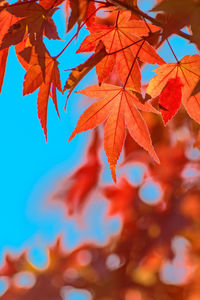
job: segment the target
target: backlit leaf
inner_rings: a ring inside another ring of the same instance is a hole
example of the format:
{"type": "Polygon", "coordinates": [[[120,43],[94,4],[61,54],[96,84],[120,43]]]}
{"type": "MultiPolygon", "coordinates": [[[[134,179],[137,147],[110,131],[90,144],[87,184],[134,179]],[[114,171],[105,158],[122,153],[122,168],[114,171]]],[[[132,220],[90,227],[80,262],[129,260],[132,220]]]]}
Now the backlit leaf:
{"type": "Polygon", "coordinates": [[[112,174],[113,180],[116,181],[116,174],[115,176],[116,165],[118,160],[124,143],[125,133],[125,119],[127,128],[135,141],[152,155],[156,162],[160,162],[152,145],[148,129],[141,114],[139,113],[138,109],[149,112],[158,112],[147,102],[143,105],[132,92],[126,89],[116,86],[108,84],[102,84],[102,86],[91,86],[79,92],[89,97],[102,98],[90,106],[81,116],[74,131],[71,136],[70,140],[77,134],[83,131],[94,128],[106,121],[105,128],[104,146],[112,174]]]}
{"type": "Polygon", "coordinates": [[[195,94],[197,95],[191,96],[191,95],[200,77],[200,55],[194,55],[192,56],[186,55],[180,62],[176,63],[165,64],[159,67],[154,71],[159,74],[154,77],[150,81],[146,92],[154,98],[160,95],[163,89],[166,85],[169,79],[174,79],[179,77],[182,85],[182,102],[189,116],[197,122],[200,123],[200,93],[195,94]]]}
{"type": "Polygon", "coordinates": [[[182,84],[179,77],[175,77],[177,78],[173,78],[169,79],[161,94],[160,93],[159,102],[160,108],[163,120],[165,125],[166,125],[171,118],[175,115],[179,108],[181,104],[181,99],[182,95],[181,94],[181,90],[182,84]]]}

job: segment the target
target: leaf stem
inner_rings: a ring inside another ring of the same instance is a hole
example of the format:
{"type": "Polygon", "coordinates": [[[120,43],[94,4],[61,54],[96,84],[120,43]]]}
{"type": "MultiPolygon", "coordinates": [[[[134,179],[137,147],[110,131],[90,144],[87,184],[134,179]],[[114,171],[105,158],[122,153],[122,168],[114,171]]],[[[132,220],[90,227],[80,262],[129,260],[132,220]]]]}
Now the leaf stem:
{"type": "Polygon", "coordinates": [[[142,47],[145,42],[145,40],[143,40],[143,41],[138,49],[138,50],[132,64],[127,76],[127,77],[124,83],[123,88],[124,90],[125,88],[129,78],[134,66],[140,51],[142,47]]]}
{"type": "Polygon", "coordinates": [[[145,23],[145,24],[149,31],[149,33],[152,33],[152,31],[149,25],[144,17],[142,17],[142,18],[145,23]]]}
{"type": "Polygon", "coordinates": [[[179,61],[176,55],[175,56],[175,52],[173,50],[171,46],[171,44],[170,44],[168,39],[166,39],[167,42],[172,53],[174,57],[178,64],[179,62],[179,61]]]}
{"type": "Polygon", "coordinates": [[[117,14],[115,24],[116,29],[118,26],[118,22],[120,11],[118,11],[117,14]]]}

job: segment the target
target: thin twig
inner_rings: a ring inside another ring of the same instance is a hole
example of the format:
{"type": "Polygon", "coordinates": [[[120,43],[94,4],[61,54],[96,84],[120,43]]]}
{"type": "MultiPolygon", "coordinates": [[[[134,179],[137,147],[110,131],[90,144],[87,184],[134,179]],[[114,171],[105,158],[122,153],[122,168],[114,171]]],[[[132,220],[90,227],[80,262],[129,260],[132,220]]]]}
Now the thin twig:
{"type": "Polygon", "coordinates": [[[54,57],[56,60],[61,54],[62,56],[62,54],[67,48],[71,43],[78,35],[80,31],[80,30],[87,22],[97,11],[105,7],[106,6],[101,6],[99,7],[88,17],[86,19],[82,24],[79,29],[79,31],[77,31],[66,45],[59,54],[54,57]]]}
{"type": "Polygon", "coordinates": [[[170,44],[168,39],[166,39],[167,43],[168,44],[171,51],[173,55],[177,62],[178,64],[179,62],[179,61],[176,55],[171,46],[171,44],[170,44]]]}

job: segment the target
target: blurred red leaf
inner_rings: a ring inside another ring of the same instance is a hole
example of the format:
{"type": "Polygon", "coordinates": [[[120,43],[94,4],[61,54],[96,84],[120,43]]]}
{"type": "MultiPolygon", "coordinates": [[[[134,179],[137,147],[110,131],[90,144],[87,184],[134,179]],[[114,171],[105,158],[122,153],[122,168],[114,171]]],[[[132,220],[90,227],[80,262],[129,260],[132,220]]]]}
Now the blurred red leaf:
{"type": "Polygon", "coordinates": [[[99,179],[101,168],[101,164],[99,158],[100,140],[98,131],[96,130],[93,135],[90,145],[87,151],[86,159],[85,163],[76,170],[71,176],[66,178],[61,184],[61,185],[52,197],[53,199],[57,199],[62,200],[66,204],[69,215],[73,214],[82,210],[87,200],[89,195],[92,191],[97,185],[99,179]]]}

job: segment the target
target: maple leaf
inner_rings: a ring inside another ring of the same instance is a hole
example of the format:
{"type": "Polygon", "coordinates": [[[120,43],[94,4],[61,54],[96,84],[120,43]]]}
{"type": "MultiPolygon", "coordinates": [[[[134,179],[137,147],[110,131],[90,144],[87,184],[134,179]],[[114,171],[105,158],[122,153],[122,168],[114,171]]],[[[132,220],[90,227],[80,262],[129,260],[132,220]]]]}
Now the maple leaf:
{"type": "Polygon", "coordinates": [[[73,214],[77,212],[81,211],[91,192],[96,186],[98,182],[101,167],[98,155],[100,143],[98,131],[96,130],[92,137],[91,143],[87,151],[87,158],[83,165],[78,168],[74,173],[62,181],[56,192],[52,195],[52,199],[56,199],[64,201],[67,206],[68,211],[69,215],[73,214]]]}
{"type": "MultiPolygon", "coordinates": [[[[180,91],[180,83],[182,86],[182,102],[189,116],[197,122],[200,123],[200,93],[195,95],[191,96],[191,94],[200,78],[200,55],[194,55],[192,56],[186,55],[180,62],[165,64],[159,67],[154,71],[159,74],[150,80],[149,84],[146,91],[153,98],[159,96],[163,89],[166,85],[169,79],[176,79],[178,76],[180,79],[177,89],[180,91]]],[[[178,105],[180,94],[179,97],[173,100],[178,102],[174,105],[178,108],[178,105]]]]}
{"type": "Polygon", "coordinates": [[[102,84],[102,86],[94,85],[78,92],[90,97],[101,98],[101,99],[90,106],[81,116],[74,131],[69,140],[70,140],[77,134],[83,131],[94,128],[106,121],[105,128],[104,146],[110,167],[113,180],[116,181],[116,165],[120,155],[123,146],[125,135],[125,121],[130,134],[135,141],[152,155],[156,162],[160,162],[152,145],[148,129],[143,118],[137,109],[144,111],[158,113],[149,103],[142,104],[134,94],[130,91],[121,87],[109,84],[102,84]]]}
{"type": "Polygon", "coordinates": [[[39,65],[34,65],[30,66],[25,76],[24,81],[23,91],[23,95],[26,95],[32,93],[39,88],[39,91],[37,101],[38,113],[38,117],[41,123],[42,128],[44,132],[46,140],[47,140],[47,117],[48,101],[50,93],[51,87],[52,85],[52,91],[51,95],[58,115],[59,115],[57,104],[56,88],[62,93],[62,89],[60,80],[60,76],[58,66],[58,62],[54,59],[46,52],[45,63],[46,66],[45,71],[45,81],[43,81],[43,76],[42,71],[39,65]]]}
{"type": "Polygon", "coordinates": [[[55,8],[49,10],[45,10],[42,6],[36,3],[32,2],[27,2],[25,3],[16,3],[5,7],[0,13],[0,50],[10,47],[11,45],[15,45],[21,42],[26,38],[29,37],[29,41],[32,46],[35,46],[35,51],[40,57],[40,65],[43,72],[43,77],[45,77],[45,62],[43,58],[45,54],[45,48],[47,47],[41,46],[43,43],[43,34],[50,39],[60,39],[57,32],[56,26],[54,22],[51,17],[56,10],[55,8]]]}
{"type": "Polygon", "coordinates": [[[14,45],[20,42],[24,39],[25,35],[30,34],[30,39],[34,44],[42,36],[46,21],[49,11],[46,11],[43,7],[36,3],[21,3],[10,5],[5,8],[0,13],[0,25],[2,24],[0,35],[0,49],[6,48],[12,45],[14,45]]]}
{"type": "MultiPolygon", "coordinates": [[[[25,3],[16,3],[5,7],[0,13],[0,24],[1,28],[0,33],[0,50],[10,47],[12,45],[16,45],[23,41],[28,39],[30,46],[35,46],[35,51],[39,58],[39,64],[42,70],[43,74],[43,78],[45,78],[45,61],[44,59],[46,48],[43,42],[43,34],[50,39],[60,39],[57,32],[56,26],[54,22],[51,17],[57,9],[55,8],[46,10],[40,5],[36,3],[32,2],[27,2],[25,3]]],[[[25,48],[27,49],[22,49],[22,54],[28,63],[31,57],[29,52],[23,52],[29,48],[25,48]]]]}
{"type": "MultiPolygon", "coordinates": [[[[111,74],[114,64],[116,64],[117,71],[122,82],[125,81],[130,70],[133,60],[136,55],[141,61],[153,64],[163,64],[164,60],[159,56],[151,45],[145,40],[142,38],[149,35],[150,30],[153,32],[160,31],[159,27],[149,24],[147,26],[145,22],[140,20],[130,19],[132,13],[128,12],[124,12],[119,14],[115,25],[111,26],[103,26],[101,31],[94,32],[85,38],[77,52],[87,52],[94,51],[98,42],[101,40],[104,44],[108,54],[97,66],[97,73],[100,83],[107,78],[111,74]],[[138,49],[140,50],[138,54],[138,49]]],[[[138,62],[136,62],[130,75],[127,84],[128,87],[140,92],[141,82],[140,84],[141,78],[138,62]]]]}
{"type": "MultiPolygon", "coordinates": [[[[23,95],[26,95],[32,93],[39,88],[39,91],[37,101],[38,113],[38,117],[41,123],[42,128],[43,128],[46,140],[47,140],[47,126],[46,128],[47,118],[48,100],[50,95],[52,99],[56,110],[59,117],[57,102],[57,95],[56,91],[57,89],[62,93],[63,93],[60,80],[60,76],[58,67],[58,63],[55,58],[52,58],[46,48],[42,50],[40,56],[36,52],[35,47],[30,47],[29,39],[22,42],[15,47],[17,57],[23,67],[27,72],[24,79],[23,91],[23,95]],[[45,65],[45,73],[41,68],[40,61],[44,59],[45,65]],[[25,49],[25,60],[24,56],[20,56],[25,49]],[[27,53],[30,58],[28,64],[27,59],[27,53]]],[[[43,44],[40,46],[43,47],[43,44]]]]}
{"type": "Polygon", "coordinates": [[[69,0],[66,4],[66,8],[67,10],[69,5],[71,9],[71,13],[69,18],[68,23],[67,31],[70,31],[77,21],[80,26],[80,24],[84,19],[87,13],[88,6],[89,4],[89,0],[69,0]]]}
{"type": "Polygon", "coordinates": [[[166,125],[171,118],[175,115],[179,108],[181,104],[181,98],[182,94],[181,93],[181,89],[182,85],[179,77],[175,77],[177,78],[173,78],[169,79],[161,94],[160,95],[159,100],[159,104],[163,120],[165,125],[166,125]]]}

